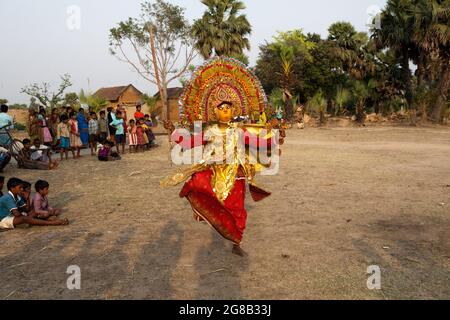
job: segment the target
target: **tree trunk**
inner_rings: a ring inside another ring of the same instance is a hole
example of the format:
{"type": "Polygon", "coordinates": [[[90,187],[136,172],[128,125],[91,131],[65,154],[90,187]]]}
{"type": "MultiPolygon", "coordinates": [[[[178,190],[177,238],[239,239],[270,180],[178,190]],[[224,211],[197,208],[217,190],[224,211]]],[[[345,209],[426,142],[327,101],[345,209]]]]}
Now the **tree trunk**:
{"type": "Polygon", "coordinates": [[[150,25],[149,27],[150,39],[150,43],[152,56],[153,64],[155,75],[155,80],[156,80],[162,104],[162,116],[163,120],[169,120],[168,116],[167,95],[167,90],[166,86],[163,86],[159,73],[159,70],[157,62],[155,43],[154,31],[154,27],[150,25]]]}
{"type": "Polygon", "coordinates": [[[425,54],[422,52],[419,57],[417,73],[417,84],[418,88],[421,88],[423,84],[425,75],[425,66],[426,62],[425,58],[425,54]]]}
{"type": "Polygon", "coordinates": [[[407,102],[408,113],[409,115],[410,121],[410,125],[416,126],[416,111],[413,104],[412,78],[411,72],[409,66],[409,60],[408,53],[406,50],[403,54],[402,65],[404,82],[405,84],[405,98],[407,102]]]}
{"type": "Polygon", "coordinates": [[[170,119],[170,106],[168,102],[167,85],[164,85],[162,91],[161,100],[162,102],[163,114],[165,114],[164,120],[165,118],[168,122],[169,121],[173,119],[170,119]]]}
{"type": "Polygon", "coordinates": [[[412,108],[413,100],[412,83],[411,78],[412,80],[411,72],[409,66],[409,60],[407,52],[404,52],[403,55],[402,63],[403,75],[405,87],[405,98],[407,102],[408,106],[408,109],[412,108]]]}
{"type": "Polygon", "coordinates": [[[448,99],[448,92],[450,88],[450,61],[446,60],[448,62],[444,63],[438,87],[437,95],[438,94],[432,115],[432,119],[437,122],[442,122],[448,99]]]}
{"type": "Polygon", "coordinates": [[[427,111],[428,107],[427,109],[427,104],[423,102],[421,104],[421,110],[422,114],[421,119],[421,123],[424,124],[426,123],[428,119],[427,111]]]}

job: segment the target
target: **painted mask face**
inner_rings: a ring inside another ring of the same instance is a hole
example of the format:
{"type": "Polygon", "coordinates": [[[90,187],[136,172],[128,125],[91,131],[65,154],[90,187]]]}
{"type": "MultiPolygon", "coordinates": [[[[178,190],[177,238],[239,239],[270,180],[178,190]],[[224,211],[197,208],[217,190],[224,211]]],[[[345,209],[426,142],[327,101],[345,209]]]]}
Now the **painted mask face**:
{"type": "Polygon", "coordinates": [[[218,120],[223,123],[227,123],[231,121],[233,117],[233,108],[232,104],[226,103],[224,103],[220,105],[215,109],[218,120]]]}

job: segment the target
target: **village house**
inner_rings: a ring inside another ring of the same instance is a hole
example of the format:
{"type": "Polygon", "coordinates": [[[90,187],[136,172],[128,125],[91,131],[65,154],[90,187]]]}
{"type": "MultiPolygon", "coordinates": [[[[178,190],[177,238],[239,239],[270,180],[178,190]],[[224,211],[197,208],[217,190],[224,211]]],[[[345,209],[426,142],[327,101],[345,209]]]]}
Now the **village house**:
{"type": "Polygon", "coordinates": [[[143,93],[130,84],[130,85],[126,86],[108,87],[99,89],[94,95],[104,99],[108,101],[108,107],[116,107],[119,105],[123,105],[130,108],[134,107],[138,104],[142,104],[142,99],[143,93]]]}

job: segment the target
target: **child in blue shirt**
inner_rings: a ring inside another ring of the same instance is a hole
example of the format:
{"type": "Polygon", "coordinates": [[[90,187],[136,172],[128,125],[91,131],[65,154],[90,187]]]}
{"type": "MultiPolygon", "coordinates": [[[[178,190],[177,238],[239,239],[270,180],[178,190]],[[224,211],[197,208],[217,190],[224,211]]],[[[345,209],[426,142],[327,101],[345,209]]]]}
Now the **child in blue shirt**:
{"type": "Polygon", "coordinates": [[[19,225],[26,224],[34,226],[53,226],[68,225],[69,221],[66,219],[61,220],[57,219],[51,221],[38,219],[35,217],[35,213],[28,207],[27,203],[21,196],[24,192],[24,182],[17,178],[10,178],[7,184],[8,192],[0,198],[0,229],[13,229],[19,225]]]}
{"type": "Polygon", "coordinates": [[[117,151],[117,153],[120,153],[119,148],[120,144],[122,147],[122,154],[126,153],[125,152],[126,137],[124,127],[124,122],[123,118],[122,113],[121,111],[117,111],[115,117],[111,123],[109,124],[112,126],[116,129],[115,136],[115,140],[117,151]]]}

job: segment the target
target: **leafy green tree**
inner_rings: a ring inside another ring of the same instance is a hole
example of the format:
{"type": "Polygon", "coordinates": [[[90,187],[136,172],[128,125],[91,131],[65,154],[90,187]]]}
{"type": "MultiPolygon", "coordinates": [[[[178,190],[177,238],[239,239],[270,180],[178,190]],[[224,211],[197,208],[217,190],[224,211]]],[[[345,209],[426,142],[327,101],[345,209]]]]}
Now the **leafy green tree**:
{"type": "Polygon", "coordinates": [[[8,102],[8,100],[6,99],[0,99],[0,105],[7,104],[8,102]]]}
{"type": "Polygon", "coordinates": [[[64,98],[63,105],[68,106],[75,107],[79,105],[79,98],[77,94],[73,92],[71,93],[66,93],[64,98]]]}
{"type": "Polygon", "coordinates": [[[109,103],[106,99],[103,98],[89,93],[85,93],[84,90],[81,90],[78,96],[79,96],[79,100],[81,104],[84,104],[90,106],[88,107],[92,107],[95,112],[98,112],[107,107],[109,103]]]}
{"type": "Polygon", "coordinates": [[[66,89],[72,86],[71,79],[71,75],[66,74],[61,77],[61,84],[59,85],[59,89],[55,92],[50,92],[51,88],[50,84],[46,82],[39,84],[35,83],[25,87],[20,91],[26,94],[37,99],[43,106],[50,109],[57,106],[64,101],[64,93],[66,89]]]}
{"type": "Polygon", "coordinates": [[[193,25],[192,32],[196,42],[195,46],[202,56],[207,59],[214,55],[223,56],[237,56],[242,55],[245,49],[250,50],[250,42],[248,38],[252,30],[251,26],[245,14],[240,14],[246,7],[242,1],[236,0],[202,0],[202,2],[207,8],[201,19],[196,20],[193,25]]]}
{"type": "Polygon", "coordinates": [[[157,0],[153,3],[145,1],[141,7],[141,18],[131,18],[118,24],[118,26],[110,30],[110,52],[120,60],[127,63],[144,79],[158,87],[163,105],[163,117],[167,120],[170,114],[167,96],[167,91],[169,84],[178,79],[186,72],[196,56],[191,27],[184,14],[185,9],[179,6],[171,4],[162,0],[157,0]]]}
{"type": "Polygon", "coordinates": [[[293,30],[286,32],[281,32],[273,38],[273,42],[264,45],[260,47],[260,53],[255,70],[256,74],[260,79],[266,91],[270,92],[276,88],[282,88],[285,96],[285,106],[286,118],[289,119],[293,116],[293,110],[291,102],[291,98],[297,95],[302,102],[311,93],[306,93],[308,82],[304,75],[308,67],[312,66],[314,63],[312,52],[316,45],[315,43],[311,41],[303,34],[302,30],[293,30]]]}

